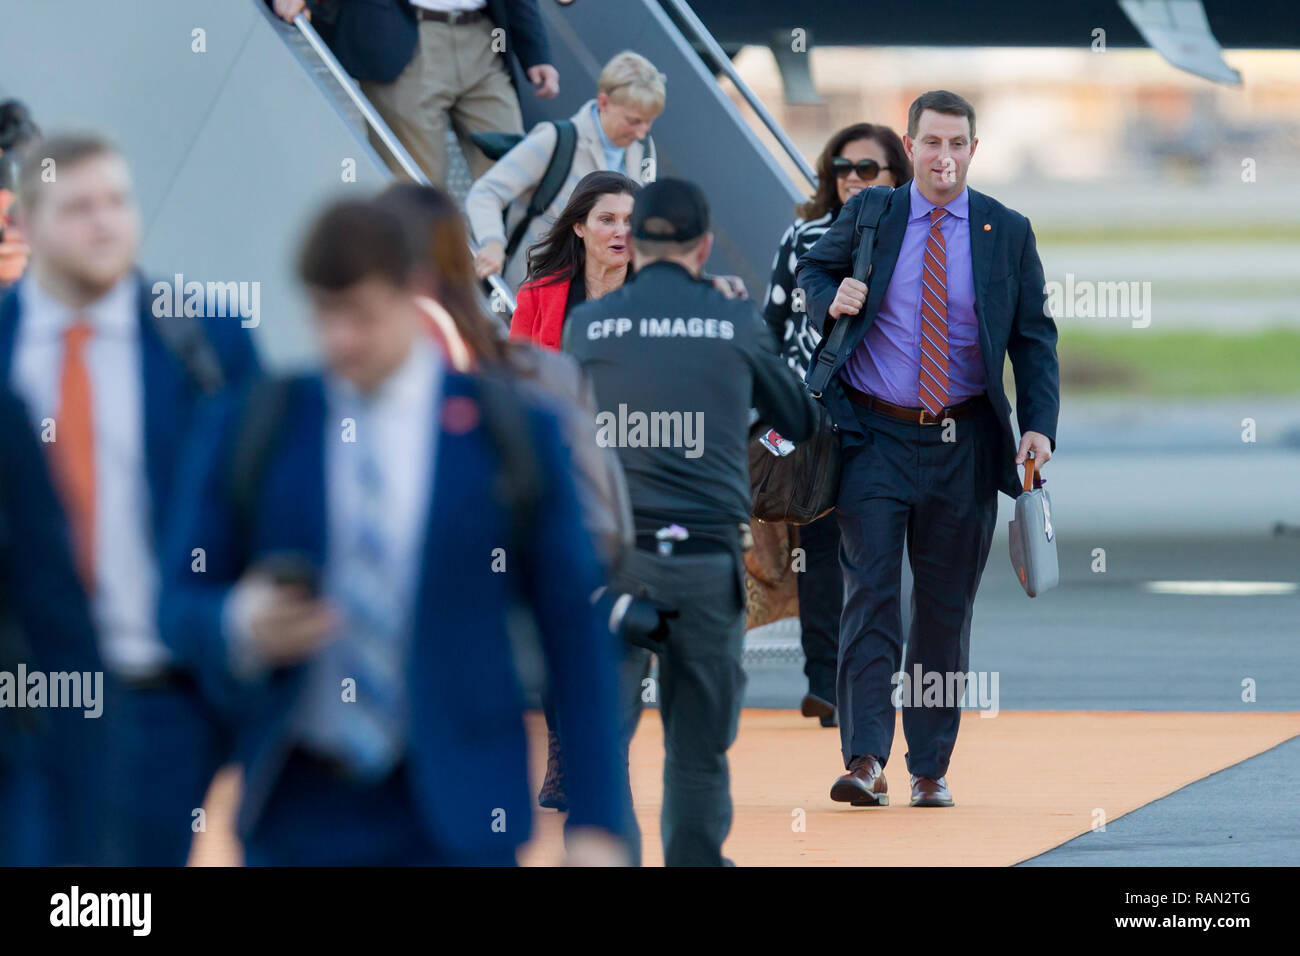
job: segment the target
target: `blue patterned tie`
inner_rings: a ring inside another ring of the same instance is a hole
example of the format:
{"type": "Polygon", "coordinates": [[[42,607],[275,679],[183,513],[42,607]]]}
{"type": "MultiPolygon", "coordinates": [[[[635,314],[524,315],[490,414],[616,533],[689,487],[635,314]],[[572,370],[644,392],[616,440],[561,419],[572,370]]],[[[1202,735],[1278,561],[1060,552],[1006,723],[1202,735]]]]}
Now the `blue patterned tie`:
{"type": "Polygon", "coordinates": [[[345,487],[357,496],[342,527],[326,589],[342,613],[342,633],[338,640],[326,648],[319,663],[330,677],[324,684],[308,735],[322,748],[340,757],[359,778],[379,780],[395,766],[403,751],[406,721],[403,664],[405,659],[404,576],[396,565],[385,527],[386,489],[384,475],[375,456],[373,427],[364,410],[356,414],[356,442],[346,444],[342,453],[344,468],[352,474],[345,487]],[[342,700],[342,680],[355,680],[355,701],[342,700]]]}

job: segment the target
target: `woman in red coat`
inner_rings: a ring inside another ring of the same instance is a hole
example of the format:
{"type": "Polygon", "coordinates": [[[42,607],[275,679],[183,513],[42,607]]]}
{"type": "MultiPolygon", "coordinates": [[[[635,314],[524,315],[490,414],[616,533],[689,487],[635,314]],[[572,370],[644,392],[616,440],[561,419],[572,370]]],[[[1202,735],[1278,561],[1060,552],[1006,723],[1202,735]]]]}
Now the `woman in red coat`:
{"type": "Polygon", "coordinates": [[[585,300],[598,298],[621,287],[628,275],[631,259],[630,219],[638,184],[620,173],[597,170],[580,180],[564,210],[542,240],[528,250],[528,280],[519,290],[510,332],[511,338],[528,339],[555,350],[560,349],[565,317],[570,309],[585,300]]]}
{"type": "MultiPolygon", "coordinates": [[[[527,339],[557,351],[561,348],[565,319],[572,308],[585,301],[597,299],[620,288],[632,273],[630,218],[639,184],[620,173],[597,170],[580,179],[565,209],[542,239],[528,250],[528,280],[520,287],[510,329],[511,339],[527,339]]],[[[737,276],[705,276],[727,297],[746,297],[744,282],[737,276]]]]}

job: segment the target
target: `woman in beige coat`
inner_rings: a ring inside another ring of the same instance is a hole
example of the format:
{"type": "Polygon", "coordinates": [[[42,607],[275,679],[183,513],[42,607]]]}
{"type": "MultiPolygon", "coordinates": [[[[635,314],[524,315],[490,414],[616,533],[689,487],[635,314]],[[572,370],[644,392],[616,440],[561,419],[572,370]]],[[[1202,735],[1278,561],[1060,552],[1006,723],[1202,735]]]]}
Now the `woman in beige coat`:
{"type": "Polygon", "coordinates": [[[646,58],[627,50],[610,59],[599,77],[596,97],[583,105],[571,118],[576,134],[576,149],[566,182],[545,211],[531,222],[509,263],[505,258],[507,240],[544,175],[559,139],[555,123],[540,123],[474,184],[466,198],[465,212],[479,250],[474,262],[478,278],[499,273],[512,288],[517,288],[526,276],[525,250],[541,239],[565,207],[576,185],[586,174],[599,170],[614,170],[642,183],[655,180],[654,146],[648,135],[653,122],[663,111],[666,93],[664,77],[646,58]]]}

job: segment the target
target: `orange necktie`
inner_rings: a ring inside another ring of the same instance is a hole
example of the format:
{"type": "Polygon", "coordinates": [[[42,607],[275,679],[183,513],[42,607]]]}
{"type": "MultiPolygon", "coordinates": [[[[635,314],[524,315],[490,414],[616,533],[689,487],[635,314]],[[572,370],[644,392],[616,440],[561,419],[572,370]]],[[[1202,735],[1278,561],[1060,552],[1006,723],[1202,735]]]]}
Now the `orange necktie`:
{"type": "Polygon", "coordinates": [[[55,421],[55,439],[50,448],[52,467],[69,523],[77,566],[88,592],[93,592],[95,577],[95,468],[94,429],[91,381],[85,355],[85,348],[92,333],[91,325],[80,320],[65,330],[65,348],[61,374],[59,403],[55,421]]]}

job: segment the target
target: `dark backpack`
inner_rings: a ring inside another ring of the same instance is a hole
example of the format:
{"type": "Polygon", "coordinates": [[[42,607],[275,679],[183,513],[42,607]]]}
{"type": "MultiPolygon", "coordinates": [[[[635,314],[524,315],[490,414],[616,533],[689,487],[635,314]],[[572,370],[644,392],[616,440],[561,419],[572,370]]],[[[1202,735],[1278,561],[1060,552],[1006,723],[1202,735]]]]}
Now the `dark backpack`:
{"type": "MultiPolygon", "coordinates": [[[[524,555],[544,493],[542,469],[523,402],[509,382],[486,374],[476,378],[481,416],[500,463],[496,478],[496,493],[510,515],[512,554],[524,555]]],[[[240,414],[227,480],[236,526],[243,541],[248,542],[256,516],[256,495],[264,473],[283,429],[294,379],[283,376],[268,376],[252,383],[240,414]]]]}
{"type": "MultiPolygon", "coordinates": [[[[557,134],[557,141],[543,176],[534,191],[522,219],[517,223],[508,240],[505,250],[505,261],[510,262],[522,242],[532,221],[543,213],[558,196],[572,168],[577,142],[576,127],[571,120],[553,121],[557,134]]],[[[471,140],[490,159],[497,161],[525,138],[520,134],[495,132],[470,133],[471,140]]]]}
{"type": "Polygon", "coordinates": [[[152,316],[154,329],[168,351],[181,365],[187,377],[200,393],[210,395],[217,393],[226,384],[222,366],[216,351],[197,317],[191,316],[162,317],[152,316]]]}

